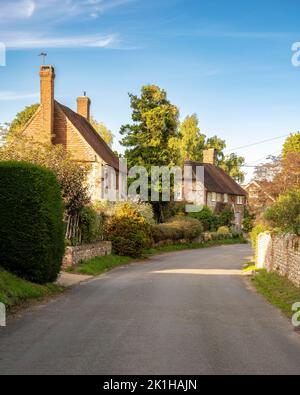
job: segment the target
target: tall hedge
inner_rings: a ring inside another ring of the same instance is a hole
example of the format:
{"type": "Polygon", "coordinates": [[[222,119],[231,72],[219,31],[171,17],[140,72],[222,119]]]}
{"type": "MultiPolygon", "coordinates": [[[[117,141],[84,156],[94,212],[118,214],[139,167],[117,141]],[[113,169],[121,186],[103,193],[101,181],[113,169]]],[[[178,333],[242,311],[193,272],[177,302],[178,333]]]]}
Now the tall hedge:
{"type": "Polygon", "coordinates": [[[64,252],[63,215],[63,204],[59,185],[54,174],[47,169],[31,164],[23,162],[0,162],[0,265],[11,272],[27,280],[42,284],[56,280],[61,267],[64,252]]]}

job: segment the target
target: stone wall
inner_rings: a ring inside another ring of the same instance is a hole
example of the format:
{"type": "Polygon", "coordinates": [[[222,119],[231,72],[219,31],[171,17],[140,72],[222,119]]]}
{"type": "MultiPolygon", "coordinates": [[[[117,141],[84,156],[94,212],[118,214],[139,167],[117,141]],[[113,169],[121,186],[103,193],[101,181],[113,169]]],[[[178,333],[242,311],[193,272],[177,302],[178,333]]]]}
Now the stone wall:
{"type": "Polygon", "coordinates": [[[300,237],[295,235],[272,235],[266,232],[259,235],[257,244],[256,263],[259,268],[264,268],[270,272],[276,272],[282,276],[286,277],[297,286],[300,287],[300,237]]]}
{"type": "Polygon", "coordinates": [[[63,261],[63,270],[68,268],[78,264],[82,261],[91,259],[100,256],[110,255],[112,251],[112,246],[111,242],[103,241],[104,242],[99,242],[92,244],[85,245],[72,247],[67,247],[65,253],[63,261]]]}

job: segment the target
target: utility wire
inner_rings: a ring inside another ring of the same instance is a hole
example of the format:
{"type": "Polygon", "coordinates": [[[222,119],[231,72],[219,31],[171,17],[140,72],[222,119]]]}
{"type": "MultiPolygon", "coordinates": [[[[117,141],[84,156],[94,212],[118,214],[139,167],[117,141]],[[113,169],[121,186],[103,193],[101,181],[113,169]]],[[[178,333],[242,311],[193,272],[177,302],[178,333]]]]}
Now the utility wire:
{"type": "Polygon", "coordinates": [[[234,153],[235,151],[251,147],[255,146],[269,142],[277,140],[288,137],[290,135],[283,135],[285,136],[280,136],[273,138],[261,141],[254,143],[252,143],[248,145],[238,147],[231,150],[226,150],[225,153],[234,153]]]}

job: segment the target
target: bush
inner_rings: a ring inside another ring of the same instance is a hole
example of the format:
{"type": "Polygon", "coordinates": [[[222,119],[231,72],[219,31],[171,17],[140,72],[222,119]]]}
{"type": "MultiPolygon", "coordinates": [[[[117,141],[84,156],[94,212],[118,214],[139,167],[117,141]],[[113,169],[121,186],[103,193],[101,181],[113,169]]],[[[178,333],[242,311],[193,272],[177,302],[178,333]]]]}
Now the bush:
{"type": "Polygon", "coordinates": [[[125,203],[123,206],[122,211],[118,212],[108,220],[105,229],[106,238],[112,242],[113,248],[118,255],[125,256],[138,257],[142,255],[143,250],[151,246],[150,227],[142,216],[131,208],[130,204],[125,203]]]}
{"type": "Polygon", "coordinates": [[[285,195],[280,196],[274,204],[266,211],[265,215],[265,219],[270,222],[271,226],[279,229],[284,232],[288,232],[294,233],[300,236],[300,190],[296,191],[293,191],[285,195]]]}
{"type": "Polygon", "coordinates": [[[234,219],[234,213],[232,209],[228,207],[221,211],[218,217],[218,222],[220,227],[229,227],[231,226],[234,219]]]}
{"type": "Polygon", "coordinates": [[[250,213],[248,209],[246,208],[245,208],[243,224],[243,228],[244,232],[249,233],[251,232],[254,226],[255,215],[250,213]]]}
{"type": "Polygon", "coordinates": [[[82,243],[84,244],[93,243],[98,241],[103,240],[105,216],[99,213],[91,206],[87,206],[80,212],[80,228],[82,236],[82,243]]]}
{"type": "Polygon", "coordinates": [[[219,221],[217,215],[216,216],[208,206],[204,206],[201,211],[193,213],[188,213],[188,217],[196,219],[202,223],[204,230],[204,231],[215,230],[217,229],[219,221]]]}
{"type": "Polygon", "coordinates": [[[155,223],[153,210],[151,204],[143,202],[129,200],[125,202],[116,202],[100,201],[95,204],[94,207],[98,213],[106,217],[111,217],[115,215],[122,215],[123,211],[127,211],[129,208],[138,214],[145,219],[146,223],[152,225],[155,223]]]}
{"type": "Polygon", "coordinates": [[[253,249],[256,251],[257,241],[258,235],[261,233],[265,232],[269,230],[269,227],[265,224],[259,223],[253,228],[250,234],[250,237],[252,244],[253,249]]]}
{"type": "Polygon", "coordinates": [[[55,176],[52,172],[38,166],[21,162],[0,162],[0,258],[1,266],[20,277],[30,281],[42,284],[55,281],[60,270],[64,253],[63,214],[63,204],[60,192],[60,188],[55,176]]]}
{"type": "Polygon", "coordinates": [[[217,233],[220,234],[229,236],[231,234],[229,228],[226,226],[222,226],[218,229],[217,233]]]}
{"type": "Polygon", "coordinates": [[[0,148],[0,161],[15,161],[26,162],[45,167],[55,174],[59,183],[65,207],[66,214],[72,215],[79,212],[86,204],[90,203],[90,198],[87,183],[87,179],[90,168],[84,164],[79,164],[73,160],[72,156],[62,145],[42,144],[34,142],[30,139],[23,136],[15,136],[4,146],[0,148]]]}
{"type": "Polygon", "coordinates": [[[163,224],[152,226],[152,235],[155,242],[158,243],[164,241],[170,241],[174,242],[182,240],[191,241],[197,237],[200,236],[203,231],[202,224],[198,220],[190,218],[179,217],[175,217],[168,222],[163,224]]]}

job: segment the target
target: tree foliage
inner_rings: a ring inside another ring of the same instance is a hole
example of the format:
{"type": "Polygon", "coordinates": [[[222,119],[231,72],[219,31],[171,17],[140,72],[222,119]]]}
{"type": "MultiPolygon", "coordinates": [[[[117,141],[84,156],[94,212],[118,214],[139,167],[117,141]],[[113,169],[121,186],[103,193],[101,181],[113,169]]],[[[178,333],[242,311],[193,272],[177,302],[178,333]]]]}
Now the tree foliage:
{"type": "Polygon", "coordinates": [[[140,97],[130,93],[130,97],[132,112],[132,119],[133,123],[122,126],[120,132],[123,137],[121,144],[126,148],[125,157],[127,158],[129,167],[141,165],[148,169],[152,166],[159,166],[177,164],[179,159],[178,150],[172,147],[172,140],[178,136],[179,111],[177,107],[168,100],[166,92],[153,84],[142,88],[140,97]]]}
{"type": "Polygon", "coordinates": [[[186,160],[201,162],[203,159],[203,151],[205,148],[205,142],[206,136],[200,132],[199,121],[197,116],[198,115],[194,114],[190,116],[187,116],[184,120],[180,125],[179,130],[179,135],[175,144],[175,146],[178,145],[180,153],[181,161],[182,163],[186,160]]]}
{"type": "Polygon", "coordinates": [[[111,147],[112,147],[114,136],[112,132],[107,128],[103,122],[100,122],[96,121],[92,116],[91,121],[91,123],[93,127],[98,133],[105,142],[111,147]]]}
{"type": "Polygon", "coordinates": [[[291,153],[300,153],[300,132],[296,132],[298,133],[292,134],[286,139],[286,140],[283,147],[283,158],[285,158],[291,153]]]}
{"type": "Polygon", "coordinates": [[[35,113],[37,110],[39,106],[39,104],[35,104],[28,106],[17,114],[15,118],[10,125],[8,135],[8,139],[9,139],[22,131],[26,125],[35,113]]]}
{"type": "Polygon", "coordinates": [[[273,227],[278,228],[282,231],[287,232],[291,232],[300,235],[300,190],[295,191],[291,191],[285,195],[281,195],[273,205],[267,210],[265,214],[265,218],[270,222],[273,227]]]}

